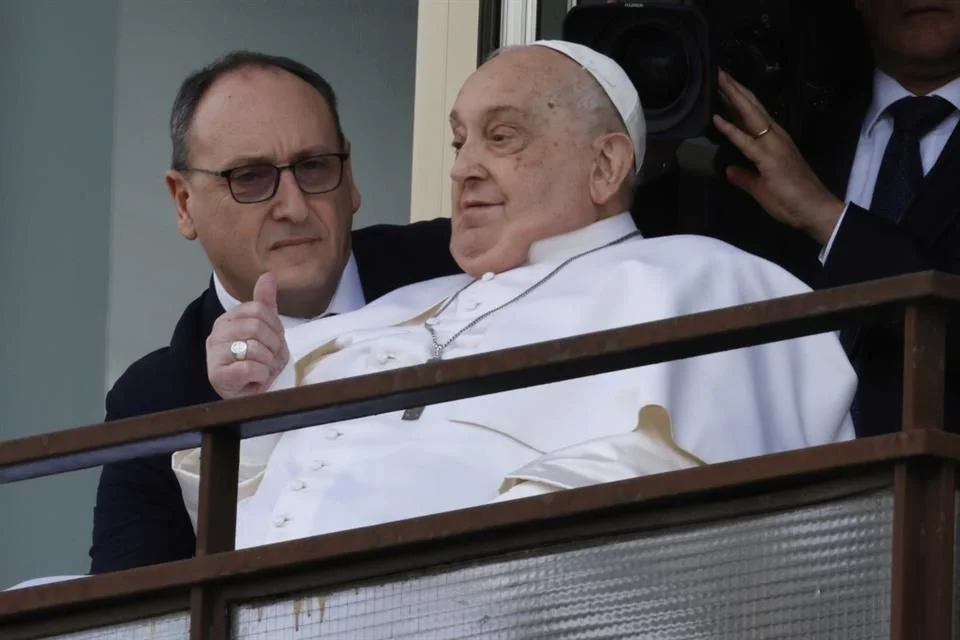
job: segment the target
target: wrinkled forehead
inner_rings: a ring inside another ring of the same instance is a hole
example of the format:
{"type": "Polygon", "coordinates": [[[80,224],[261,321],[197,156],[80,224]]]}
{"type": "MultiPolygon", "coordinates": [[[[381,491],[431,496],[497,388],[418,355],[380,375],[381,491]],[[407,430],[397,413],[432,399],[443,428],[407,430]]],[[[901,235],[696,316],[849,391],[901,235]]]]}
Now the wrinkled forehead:
{"type": "Polygon", "coordinates": [[[560,111],[560,95],[569,73],[579,71],[566,57],[541,47],[531,47],[512,51],[506,51],[481,66],[465,82],[458,95],[451,112],[451,122],[463,123],[484,118],[494,111],[498,113],[511,112],[519,116],[540,120],[548,119],[560,111]]]}

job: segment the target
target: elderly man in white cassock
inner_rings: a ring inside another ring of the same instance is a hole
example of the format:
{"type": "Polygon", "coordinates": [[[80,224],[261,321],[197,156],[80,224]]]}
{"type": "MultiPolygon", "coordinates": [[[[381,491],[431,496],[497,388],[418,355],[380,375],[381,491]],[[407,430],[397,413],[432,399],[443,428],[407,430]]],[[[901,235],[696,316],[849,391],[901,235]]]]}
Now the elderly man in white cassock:
{"type": "MultiPolygon", "coordinates": [[[[212,386],[224,397],[324,382],[806,292],[806,286],[779,267],[715,240],[690,236],[643,239],[629,213],[634,176],[645,154],[645,126],[638,94],[616,62],[580,45],[553,40],[500,52],[477,69],[462,86],[450,116],[456,158],[452,170],[452,254],[465,273],[402,288],[353,313],[322,319],[284,331],[278,321],[219,326],[207,346],[212,386]]],[[[236,545],[244,548],[660,472],[852,439],[848,410],[857,380],[834,333],[830,333],[271,435],[242,442],[236,545]]],[[[172,462],[195,526],[200,452],[193,450],[175,453],[172,462]]],[[[259,281],[255,304],[270,312],[273,284],[268,274],[259,281]]]]}

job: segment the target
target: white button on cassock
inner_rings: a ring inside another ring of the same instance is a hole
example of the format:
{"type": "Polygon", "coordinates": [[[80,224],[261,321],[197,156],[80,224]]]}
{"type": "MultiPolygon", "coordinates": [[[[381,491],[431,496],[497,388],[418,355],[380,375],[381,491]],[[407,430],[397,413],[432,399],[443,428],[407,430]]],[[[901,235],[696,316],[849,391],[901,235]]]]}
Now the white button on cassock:
{"type": "Polygon", "coordinates": [[[290,483],[290,489],[293,491],[300,491],[306,487],[306,483],[301,480],[295,480],[290,483]]]}
{"type": "Polygon", "coordinates": [[[495,276],[495,274],[491,272],[487,272],[482,275],[481,279],[484,281],[488,281],[492,280],[495,276]]]}
{"type": "Polygon", "coordinates": [[[277,527],[282,527],[288,522],[290,518],[284,515],[281,515],[274,519],[273,524],[277,527]]]}
{"type": "Polygon", "coordinates": [[[480,302],[476,300],[471,300],[466,303],[465,307],[467,311],[473,311],[480,307],[480,302]]]}
{"type": "Polygon", "coordinates": [[[340,438],[342,434],[340,431],[334,428],[330,428],[325,431],[325,437],[330,440],[332,440],[340,438]]]}
{"type": "Polygon", "coordinates": [[[310,468],[315,471],[320,470],[326,467],[326,463],[322,461],[318,460],[313,460],[310,464],[310,468]]]}

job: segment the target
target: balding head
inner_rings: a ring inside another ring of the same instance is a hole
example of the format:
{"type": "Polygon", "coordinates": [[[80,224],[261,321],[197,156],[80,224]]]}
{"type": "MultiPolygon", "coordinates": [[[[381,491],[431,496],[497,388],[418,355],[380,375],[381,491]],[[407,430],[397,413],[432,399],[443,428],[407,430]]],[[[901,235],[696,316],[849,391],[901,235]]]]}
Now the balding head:
{"type": "Polygon", "coordinates": [[[628,134],[623,121],[609,97],[597,81],[579,65],[568,57],[540,46],[528,45],[513,45],[494,50],[487,58],[486,63],[504,54],[530,52],[546,52],[542,59],[559,67],[559,72],[552,77],[548,77],[548,82],[556,83],[555,90],[559,103],[573,113],[575,119],[584,125],[584,134],[589,135],[618,132],[628,134]]]}
{"type": "Polygon", "coordinates": [[[523,263],[533,242],[581,228],[630,208],[625,194],[632,188],[634,148],[617,111],[596,81],[576,62],[556,51],[538,45],[505,49],[483,64],[463,85],[450,116],[457,156],[452,172],[453,186],[453,255],[464,270],[475,275],[488,271],[504,271],[523,263]]]}

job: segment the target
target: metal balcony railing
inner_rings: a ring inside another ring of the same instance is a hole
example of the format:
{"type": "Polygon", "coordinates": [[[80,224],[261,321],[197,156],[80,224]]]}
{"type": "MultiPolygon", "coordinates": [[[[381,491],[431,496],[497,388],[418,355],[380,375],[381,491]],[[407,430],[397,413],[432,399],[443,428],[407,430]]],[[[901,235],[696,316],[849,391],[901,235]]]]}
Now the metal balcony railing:
{"type": "Polygon", "coordinates": [[[921,273],[682,317],[416,367],[0,443],[0,483],[12,482],[203,445],[196,558],[0,594],[0,638],[496,638],[915,638],[941,640],[960,636],[954,605],[960,576],[955,566],[960,438],[943,430],[946,319],[960,300],[960,277],[921,273]],[[904,318],[904,400],[902,433],[684,470],[234,552],[239,443],[244,438],[818,333],[861,321],[904,318]]]}

